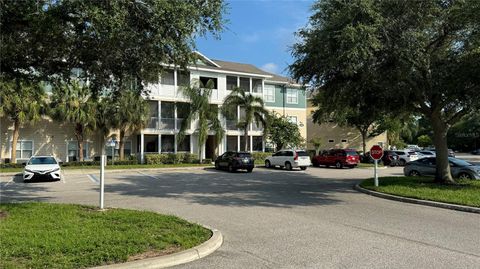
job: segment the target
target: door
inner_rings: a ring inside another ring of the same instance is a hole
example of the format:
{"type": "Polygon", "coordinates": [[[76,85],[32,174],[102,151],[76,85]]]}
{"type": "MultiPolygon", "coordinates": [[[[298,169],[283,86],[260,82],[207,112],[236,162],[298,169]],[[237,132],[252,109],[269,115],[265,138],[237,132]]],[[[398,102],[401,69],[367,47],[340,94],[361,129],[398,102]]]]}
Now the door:
{"type": "Polygon", "coordinates": [[[205,158],[208,158],[214,160],[216,156],[216,151],[217,145],[215,140],[215,136],[209,135],[211,136],[208,136],[205,146],[205,158]]]}

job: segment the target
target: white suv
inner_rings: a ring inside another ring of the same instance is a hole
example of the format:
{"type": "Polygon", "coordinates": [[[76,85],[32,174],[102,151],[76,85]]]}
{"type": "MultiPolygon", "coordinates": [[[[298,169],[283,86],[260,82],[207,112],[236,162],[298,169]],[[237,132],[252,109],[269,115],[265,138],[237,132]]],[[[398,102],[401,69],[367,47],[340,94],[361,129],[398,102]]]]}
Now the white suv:
{"type": "Polygon", "coordinates": [[[415,151],[406,149],[404,150],[395,150],[394,152],[398,154],[399,160],[399,164],[403,166],[408,162],[417,160],[419,157],[417,153],[415,151]]]}
{"type": "Polygon", "coordinates": [[[309,156],[306,151],[302,150],[282,150],[265,159],[265,168],[269,168],[278,166],[282,168],[284,167],[288,170],[292,170],[294,168],[298,168],[298,166],[301,170],[305,170],[311,165],[311,161],[309,156]]]}

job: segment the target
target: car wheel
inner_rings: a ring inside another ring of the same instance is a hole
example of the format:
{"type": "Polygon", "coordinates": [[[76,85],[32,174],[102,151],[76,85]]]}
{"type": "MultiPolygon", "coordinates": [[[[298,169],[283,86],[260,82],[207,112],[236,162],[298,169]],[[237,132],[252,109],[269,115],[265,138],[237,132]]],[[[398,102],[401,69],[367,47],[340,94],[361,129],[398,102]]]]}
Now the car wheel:
{"type": "Polygon", "coordinates": [[[343,168],[343,166],[341,162],[337,161],[335,164],[335,166],[338,170],[339,169],[343,168]]]}
{"type": "Polygon", "coordinates": [[[412,177],[419,176],[420,176],[420,173],[418,171],[414,170],[413,170],[411,171],[410,171],[408,175],[412,177]]]}
{"type": "Polygon", "coordinates": [[[231,164],[228,166],[228,171],[231,172],[235,172],[235,170],[231,164]]]}
{"type": "Polygon", "coordinates": [[[246,170],[248,171],[246,172],[251,173],[253,170],[253,168],[250,168],[246,170]]]}
{"type": "Polygon", "coordinates": [[[290,170],[292,170],[292,166],[290,162],[286,162],[285,165],[286,170],[292,171],[290,170]]]}
{"type": "Polygon", "coordinates": [[[406,165],[406,161],[403,159],[402,158],[399,162],[399,163],[401,166],[405,166],[406,165]]]}
{"type": "Polygon", "coordinates": [[[308,168],[305,166],[300,167],[301,170],[306,170],[308,168]]]}
{"type": "Polygon", "coordinates": [[[473,179],[471,175],[467,173],[460,173],[458,176],[459,179],[462,180],[469,180],[473,179]]]}
{"type": "Polygon", "coordinates": [[[265,163],[265,167],[267,168],[271,168],[271,164],[269,160],[266,160],[265,163]]]}

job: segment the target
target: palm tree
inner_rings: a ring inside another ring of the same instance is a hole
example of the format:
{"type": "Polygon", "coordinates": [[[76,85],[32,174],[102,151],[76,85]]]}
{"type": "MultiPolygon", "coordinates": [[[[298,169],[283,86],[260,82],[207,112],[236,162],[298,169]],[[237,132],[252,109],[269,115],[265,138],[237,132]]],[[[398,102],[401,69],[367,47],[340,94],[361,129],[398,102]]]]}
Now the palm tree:
{"type": "Polygon", "coordinates": [[[225,132],[218,117],[219,115],[219,111],[218,106],[212,105],[208,102],[212,94],[213,82],[210,79],[204,87],[199,87],[199,83],[194,83],[194,86],[184,87],[180,88],[183,94],[190,102],[190,112],[186,118],[182,122],[177,138],[177,142],[179,143],[183,141],[187,130],[191,125],[192,121],[198,118],[198,142],[200,163],[203,161],[203,154],[202,149],[208,137],[208,131],[211,130],[215,133],[216,143],[220,143],[223,137],[225,132]]]}
{"type": "Polygon", "coordinates": [[[124,146],[125,142],[124,139],[127,132],[132,133],[146,127],[149,117],[149,107],[147,101],[143,98],[139,92],[132,89],[126,89],[117,92],[112,97],[112,101],[110,107],[110,117],[111,127],[119,130],[119,148],[120,160],[124,160],[124,146]]]}
{"type": "Polygon", "coordinates": [[[13,123],[14,127],[13,132],[11,158],[12,163],[16,163],[16,149],[21,125],[28,123],[32,123],[40,119],[44,111],[46,95],[39,83],[18,80],[10,81],[3,79],[0,82],[0,103],[2,104],[0,107],[0,116],[7,116],[13,123]]]}
{"type": "Polygon", "coordinates": [[[112,125],[110,112],[112,100],[110,95],[102,95],[96,101],[96,132],[100,135],[101,139],[101,155],[105,154],[105,143],[106,139],[109,134],[112,125]]]}
{"type": "MultiPolygon", "coordinates": [[[[244,130],[245,147],[244,150],[248,152],[248,131],[250,124],[255,122],[258,126],[261,122],[264,127],[266,126],[266,118],[269,112],[265,109],[263,100],[261,97],[255,96],[250,93],[246,92],[241,88],[234,88],[230,94],[225,98],[223,106],[222,111],[225,116],[233,116],[231,111],[237,111],[237,106],[245,110],[245,114],[244,118],[239,120],[238,126],[244,130]]],[[[268,128],[264,128],[265,131],[268,128]]]]}
{"type": "Polygon", "coordinates": [[[88,131],[95,129],[96,125],[96,107],[95,100],[92,98],[90,88],[86,85],[76,80],[73,80],[69,82],[62,83],[60,87],[55,87],[53,93],[51,105],[51,114],[54,119],[58,121],[72,123],[74,126],[74,134],[77,140],[79,156],[79,161],[84,161],[83,150],[83,145],[85,140],[85,136],[88,131]]]}

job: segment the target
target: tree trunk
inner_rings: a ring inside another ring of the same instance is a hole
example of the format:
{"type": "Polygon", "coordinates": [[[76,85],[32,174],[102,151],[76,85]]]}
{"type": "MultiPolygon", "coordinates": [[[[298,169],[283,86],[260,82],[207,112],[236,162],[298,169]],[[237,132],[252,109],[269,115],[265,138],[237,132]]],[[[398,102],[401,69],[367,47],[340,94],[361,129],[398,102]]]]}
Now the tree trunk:
{"type": "Polygon", "coordinates": [[[248,152],[249,141],[248,136],[248,124],[247,124],[244,129],[244,134],[245,146],[244,148],[245,152],[248,152]]]}
{"type": "Polygon", "coordinates": [[[448,147],[447,138],[448,126],[441,120],[441,111],[432,112],[431,118],[432,127],[433,131],[434,141],[436,152],[436,172],[435,181],[438,183],[445,183],[454,184],[455,182],[451,174],[449,162],[448,157],[448,147]]]}
{"type": "Polygon", "coordinates": [[[366,144],[367,130],[360,130],[362,138],[362,142],[363,154],[366,154],[366,144]]]}
{"type": "Polygon", "coordinates": [[[124,142],[125,132],[124,130],[120,130],[119,139],[119,157],[122,162],[124,159],[124,142]]]}
{"type": "Polygon", "coordinates": [[[17,145],[19,134],[20,123],[18,119],[17,118],[14,122],[14,126],[12,144],[11,158],[10,162],[12,163],[16,163],[16,159],[17,157],[16,155],[17,145]]]}
{"type": "Polygon", "coordinates": [[[84,143],[83,134],[83,126],[79,124],[77,124],[75,130],[75,135],[77,139],[78,149],[79,161],[82,162],[84,161],[83,150],[83,141],[84,143]]]}

